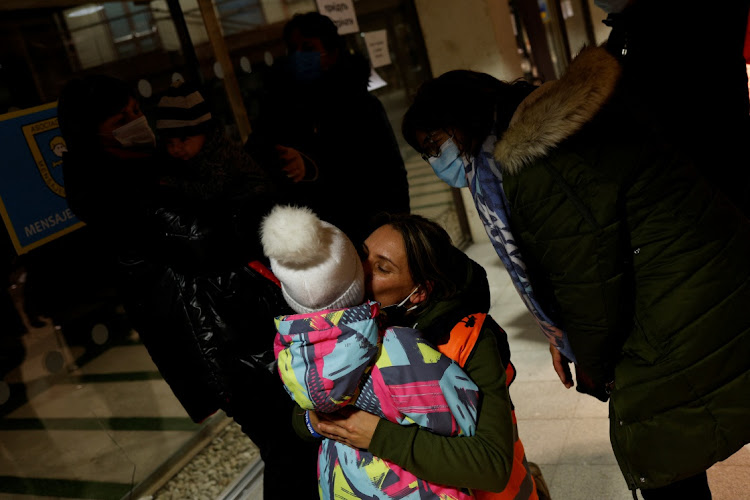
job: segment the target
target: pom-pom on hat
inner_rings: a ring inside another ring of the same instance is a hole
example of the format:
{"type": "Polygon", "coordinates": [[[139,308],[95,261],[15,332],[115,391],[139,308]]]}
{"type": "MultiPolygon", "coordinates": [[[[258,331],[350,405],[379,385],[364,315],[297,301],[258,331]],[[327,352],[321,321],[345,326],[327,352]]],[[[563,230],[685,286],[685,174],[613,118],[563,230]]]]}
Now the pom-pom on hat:
{"type": "Polygon", "coordinates": [[[272,270],[281,283],[283,296],[292,309],[298,313],[308,313],[321,310],[349,307],[361,304],[364,298],[364,273],[359,256],[353,244],[343,232],[329,223],[320,220],[313,211],[305,207],[278,205],[264,218],[261,228],[261,240],[265,255],[270,259],[272,270]]]}
{"type": "Polygon", "coordinates": [[[187,84],[182,80],[177,80],[167,89],[158,102],[156,109],[156,129],[162,137],[182,137],[193,136],[207,133],[213,125],[212,115],[208,104],[197,89],[187,84]]]}

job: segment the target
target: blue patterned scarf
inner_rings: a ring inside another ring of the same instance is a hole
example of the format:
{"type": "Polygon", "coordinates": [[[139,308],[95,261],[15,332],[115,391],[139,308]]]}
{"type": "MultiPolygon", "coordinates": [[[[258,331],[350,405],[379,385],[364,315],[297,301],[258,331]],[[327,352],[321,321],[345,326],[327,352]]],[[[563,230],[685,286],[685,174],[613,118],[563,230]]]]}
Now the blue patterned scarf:
{"type": "Polygon", "coordinates": [[[517,291],[549,341],[567,358],[575,363],[575,358],[569,344],[566,333],[556,326],[544,311],[536,298],[531,284],[528,279],[524,262],[508,223],[509,208],[503,185],[503,178],[501,169],[494,157],[494,149],[497,138],[492,133],[484,142],[477,157],[471,158],[471,163],[466,166],[467,180],[480,218],[494,248],[507,270],[517,291]]]}

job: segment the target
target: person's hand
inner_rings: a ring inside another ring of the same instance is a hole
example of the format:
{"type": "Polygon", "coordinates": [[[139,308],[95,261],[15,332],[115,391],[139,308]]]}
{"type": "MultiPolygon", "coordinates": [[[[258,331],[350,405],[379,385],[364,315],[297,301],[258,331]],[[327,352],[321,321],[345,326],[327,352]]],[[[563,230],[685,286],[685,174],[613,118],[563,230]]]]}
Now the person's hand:
{"type": "MultiPolygon", "coordinates": [[[[345,408],[334,413],[318,415],[318,423],[315,430],[326,437],[355,448],[364,449],[368,449],[377,426],[381,418],[374,415],[363,411],[350,408],[345,408]]],[[[311,413],[311,423],[312,421],[312,411],[311,413]]]]}
{"type": "Polygon", "coordinates": [[[563,384],[566,388],[571,388],[573,385],[573,379],[569,364],[572,362],[566,358],[557,348],[550,344],[550,351],[554,369],[563,384]]]}
{"type": "Polygon", "coordinates": [[[581,393],[593,396],[605,403],[609,398],[609,393],[611,384],[598,384],[590,377],[576,364],[576,390],[581,393]]]}
{"type": "Polygon", "coordinates": [[[295,149],[276,144],[275,148],[283,165],[282,169],[286,172],[287,177],[295,183],[300,181],[305,178],[306,169],[305,162],[300,152],[295,149]]]}

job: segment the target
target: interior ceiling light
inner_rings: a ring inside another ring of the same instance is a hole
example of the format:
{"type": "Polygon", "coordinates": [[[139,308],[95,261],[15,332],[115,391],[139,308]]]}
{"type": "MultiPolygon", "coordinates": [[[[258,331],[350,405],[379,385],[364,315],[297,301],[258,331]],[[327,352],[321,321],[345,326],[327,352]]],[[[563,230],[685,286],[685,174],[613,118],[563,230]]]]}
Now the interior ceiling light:
{"type": "Polygon", "coordinates": [[[92,5],[88,6],[79,8],[67,13],[67,17],[72,18],[76,17],[80,17],[92,14],[101,10],[104,8],[102,5],[92,5]]]}

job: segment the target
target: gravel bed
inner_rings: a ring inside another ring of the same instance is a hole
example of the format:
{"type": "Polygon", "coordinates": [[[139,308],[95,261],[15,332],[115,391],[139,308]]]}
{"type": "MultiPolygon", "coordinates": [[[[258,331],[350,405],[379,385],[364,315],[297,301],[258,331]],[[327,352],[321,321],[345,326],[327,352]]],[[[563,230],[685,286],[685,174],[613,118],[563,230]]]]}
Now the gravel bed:
{"type": "Polygon", "coordinates": [[[214,500],[234,481],[238,478],[240,472],[259,457],[258,449],[247,436],[243,434],[238,424],[231,422],[219,434],[184,467],[152,496],[153,500],[214,500]]]}

